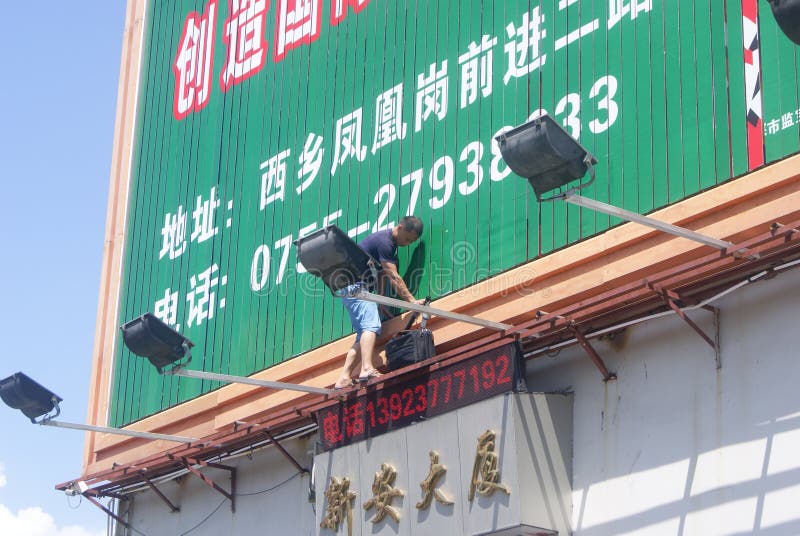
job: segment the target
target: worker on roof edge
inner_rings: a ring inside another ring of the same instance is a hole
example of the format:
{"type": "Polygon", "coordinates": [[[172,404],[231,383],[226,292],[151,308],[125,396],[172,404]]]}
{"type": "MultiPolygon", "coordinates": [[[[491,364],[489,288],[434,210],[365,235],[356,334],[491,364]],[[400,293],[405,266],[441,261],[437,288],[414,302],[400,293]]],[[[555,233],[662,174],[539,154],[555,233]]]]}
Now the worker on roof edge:
{"type": "MultiPolygon", "coordinates": [[[[377,304],[353,298],[343,297],[342,301],[349,314],[356,336],[356,341],[348,351],[342,371],[334,387],[338,389],[349,387],[354,383],[353,370],[357,362],[361,362],[360,372],[356,379],[363,381],[380,376],[373,363],[376,338],[381,331],[381,322],[377,304]]],[[[404,300],[418,304],[423,304],[424,300],[415,298],[398,272],[397,246],[407,246],[418,240],[423,230],[423,222],[415,216],[405,216],[394,228],[378,231],[366,237],[358,245],[371,257],[380,264],[379,281],[388,280],[397,295],[404,300]]],[[[353,294],[364,287],[365,283],[357,283],[343,290],[345,294],[353,294]]]]}

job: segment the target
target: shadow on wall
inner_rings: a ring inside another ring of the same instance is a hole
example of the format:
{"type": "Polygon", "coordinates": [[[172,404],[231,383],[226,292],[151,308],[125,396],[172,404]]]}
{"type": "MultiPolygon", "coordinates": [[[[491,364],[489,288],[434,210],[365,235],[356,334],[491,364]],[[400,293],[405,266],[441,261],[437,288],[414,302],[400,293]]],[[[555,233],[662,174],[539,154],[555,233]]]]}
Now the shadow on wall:
{"type": "MultiPolygon", "coordinates": [[[[599,536],[625,534],[784,535],[800,533],[800,431],[800,397],[796,396],[800,375],[800,362],[794,357],[797,305],[800,295],[800,273],[787,273],[778,278],[747,287],[716,304],[721,307],[722,369],[716,370],[713,350],[676,317],[655,320],[632,328],[628,344],[618,350],[605,340],[592,342],[619,379],[605,384],[587,356],[578,348],[565,349],[555,361],[544,357],[529,363],[529,388],[536,390],[574,390],[573,534],[599,536]]],[[[714,333],[710,315],[700,311],[690,314],[709,333],[714,333]]]]}

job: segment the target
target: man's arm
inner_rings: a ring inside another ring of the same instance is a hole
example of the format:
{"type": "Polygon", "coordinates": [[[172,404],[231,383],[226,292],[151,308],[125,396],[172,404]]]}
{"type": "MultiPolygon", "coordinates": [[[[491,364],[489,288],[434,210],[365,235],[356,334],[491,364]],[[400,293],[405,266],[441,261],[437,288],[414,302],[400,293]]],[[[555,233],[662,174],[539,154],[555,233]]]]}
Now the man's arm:
{"type": "Polygon", "coordinates": [[[383,272],[391,284],[397,294],[403,299],[407,301],[419,304],[424,303],[424,300],[417,300],[408,289],[403,279],[400,275],[395,264],[384,260],[381,264],[383,272]]]}

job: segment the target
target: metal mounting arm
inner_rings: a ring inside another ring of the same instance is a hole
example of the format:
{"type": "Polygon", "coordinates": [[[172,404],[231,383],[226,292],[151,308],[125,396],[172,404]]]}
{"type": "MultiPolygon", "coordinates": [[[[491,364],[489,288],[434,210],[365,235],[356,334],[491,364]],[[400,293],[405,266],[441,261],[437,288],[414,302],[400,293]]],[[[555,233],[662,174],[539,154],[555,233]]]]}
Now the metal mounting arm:
{"type": "Polygon", "coordinates": [[[685,238],[722,250],[726,250],[734,245],[730,242],[724,241],[642,215],[611,205],[575,194],[573,189],[560,196],[565,202],[593,210],[653,228],[669,234],[685,238]]]}
{"type": "Polygon", "coordinates": [[[472,324],[499,331],[505,331],[513,328],[514,326],[507,324],[492,321],[439,309],[428,306],[421,305],[372,293],[364,290],[361,290],[350,296],[357,299],[373,302],[381,305],[385,305],[432,315],[472,324]]]}
{"type": "Polygon", "coordinates": [[[333,390],[323,388],[290,383],[276,381],[262,380],[252,378],[214,373],[210,372],[189,370],[181,367],[176,367],[162,371],[163,374],[216,381],[254,385],[267,388],[291,390],[332,396],[336,394],[333,390]]]}
{"type": "Polygon", "coordinates": [[[107,427],[57,421],[50,419],[44,419],[38,423],[45,426],[65,428],[127,436],[155,440],[162,440],[186,443],[198,443],[198,439],[180,436],[146,432],[107,427]]]}

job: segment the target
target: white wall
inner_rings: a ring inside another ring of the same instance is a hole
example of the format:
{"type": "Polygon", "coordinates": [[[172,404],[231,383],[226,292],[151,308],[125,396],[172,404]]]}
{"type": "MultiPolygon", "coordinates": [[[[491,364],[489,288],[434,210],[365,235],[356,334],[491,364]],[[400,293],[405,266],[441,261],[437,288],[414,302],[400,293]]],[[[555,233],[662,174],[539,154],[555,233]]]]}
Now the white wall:
{"type": "MultiPolygon", "coordinates": [[[[800,269],[767,281],[761,281],[733,293],[716,304],[721,307],[722,369],[716,368],[714,351],[682,321],[672,316],[629,328],[622,339],[591,341],[618,379],[604,384],[598,370],[578,347],[565,350],[555,358],[542,357],[530,362],[528,378],[530,391],[574,391],[573,499],[572,526],[575,535],[775,535],[800,534],[800,324],[800,269]]],[[[297,477],[272,492],[247,496],[241,494],[265,490],[290,477],[296,470],[272,447],[239,461],[237,512],[232,516],[227,501],[191,535],[315,534],[318,528],[311,504],[307,502],[308,477],[297,477]]],[[[223,501],[223,497],[191,476],[161,488],[182,509],[174,515],[151,491],[135,496],[132,522],[145,536],[177,535],[197,525],[223,501]]],[[[307,442],[293,441],[286,444],[302,463],[309,462],[307,442]]],[[[700,310],[689,314],[713,335],[710,313],[700,310]]],[[[227,473],[203,470],[227,489],[227,473]]]]}
{"type": "MultiPolygon", "coordinates": [[[[177,536],[188,532],[187,536],[213,535],[217,536],[260,535],[304,535],[315,534],[313,504],[308,501],[309,476],[299,476],[296,468],[273,447],[254,452],[252,458],[247,456],[220,462],[225,465],[237,465],[236,502],[236,513],[231,512],[230,503],[224,496],[204,484],[194,474],[157,486],[171,502],[181,508],[174,514],[151,490],[135,495],[132,505],[132,516],[130,520],[135,530],[125,533],[152,536],[177,536]]],[[[308,453],[311,443],[307,440],[293,440],[282,443],[303,466],[310,465],[311,457],[308,453]]],[[[230,490],[229,471],[205,468],[201,471],[225,490],[230,490]]]]}
{"type": "MultiPolygon", "coordinates": [[[[800,534],[800,340],[799,336],[800,273],[795,269],[769,281],[760,281],[732,293],[716,304],[721,308],[722,369],[716,370],[714,350],[677,317],[658,319],[629,329],[621,340],[592,342],[618,380],[605,384],[586,354],[577,347],[563,351],[555,358],[542,357],[529,363],[529,390],[574,390],[573,533],[580,536],[638,534],[659,535],[800,534]]],[[[689,313],[714,337],[712,315],[704,310],[689,313]]]]}

